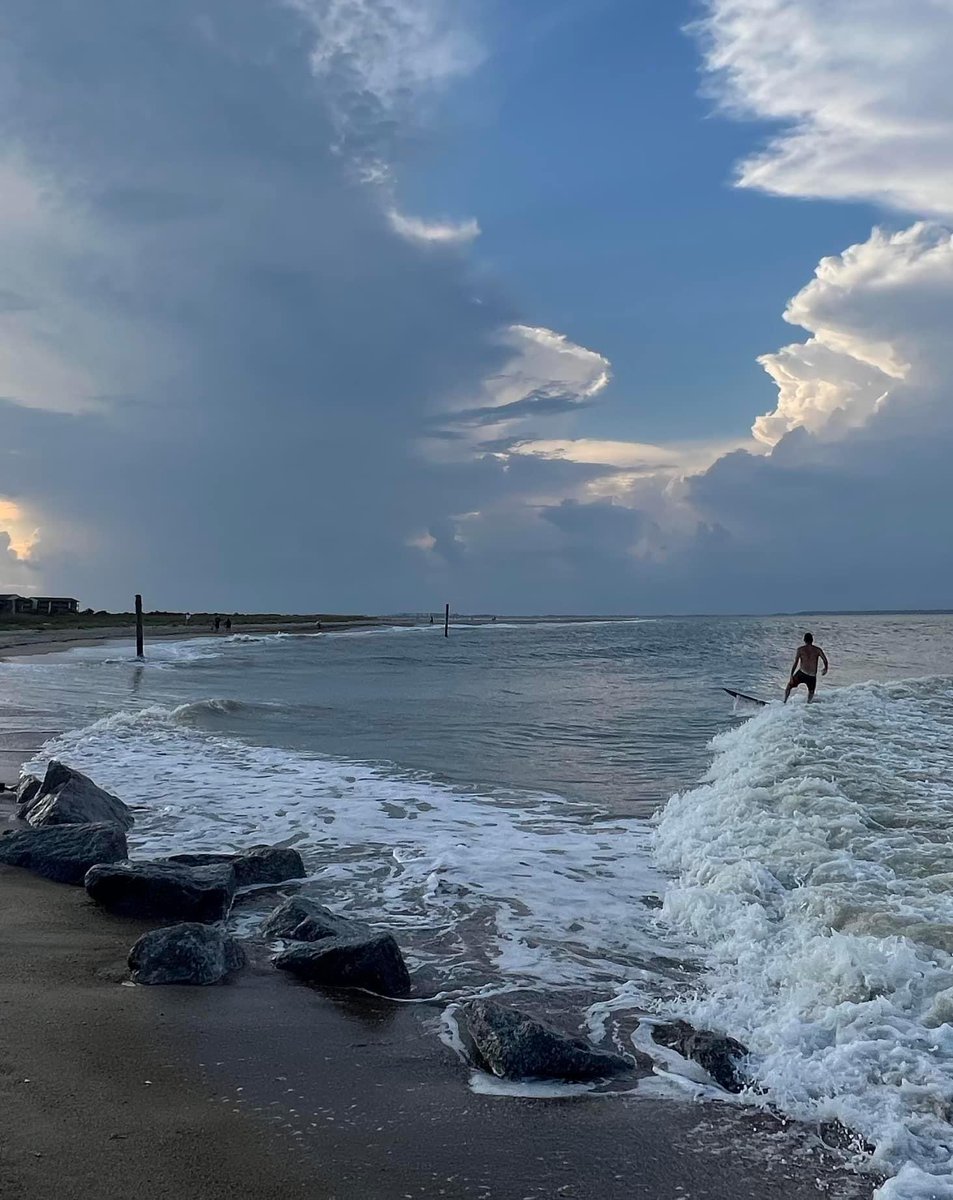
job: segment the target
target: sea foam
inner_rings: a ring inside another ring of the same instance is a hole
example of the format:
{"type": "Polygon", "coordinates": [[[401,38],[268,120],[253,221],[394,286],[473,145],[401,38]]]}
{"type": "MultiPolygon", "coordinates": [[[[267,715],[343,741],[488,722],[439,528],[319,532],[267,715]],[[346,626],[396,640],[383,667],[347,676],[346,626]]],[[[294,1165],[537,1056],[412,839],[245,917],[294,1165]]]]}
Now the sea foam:
{"type": "Polygon", "coordinates": [[[680,1002],[678,1011],[696,1024],[724,1029],[752,1048],[754,1072],[770,1103],[799,1118],[839,1120],[874,1145],[873,1165],[897,1174],[880,1193],[883,1200],[914,1200],[952,1196],[953,1127],[953,858],[949,847],[953,811],[953,693],[948,678],[853,687],[827,693],[817,705],[774,705],[713,741],[714,763],[700,787],[673,797],[659,818],[656,839],[657,860],[678,879],[665,895],[664,917],[709,950],[705,990],[680,1002]]]}

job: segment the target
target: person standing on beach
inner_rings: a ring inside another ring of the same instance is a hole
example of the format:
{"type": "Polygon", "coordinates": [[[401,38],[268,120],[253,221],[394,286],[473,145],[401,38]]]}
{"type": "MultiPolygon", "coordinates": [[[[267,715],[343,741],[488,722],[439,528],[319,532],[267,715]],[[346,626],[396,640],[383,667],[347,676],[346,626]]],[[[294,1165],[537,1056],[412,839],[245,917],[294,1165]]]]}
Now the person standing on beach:
{"type": "Polygon", "coordinates": [[[220,629],[221,623],[221,618],[217,615],[215,615],[213,623],[214,629],[217,633],[220,629]]]}
{"type": "Polygon", "coordinates": [[[812,633],[804,633],[803,643],[797,650],[790,679],[784,693],[784,704],[788,701],[791,691],[803,684],[808,688],[808,704],[813,701],[816,687],[818,662],[823,661],[823,675],[828,674],[829,664],[827,657],[822,649],[814,645],[812,633]]]}
{"type": "Polygon", "coordinates": [[[225,626],[226,632],[230,633],[232,625],[231,618],[227,617],[225,621],[225,626]]]}

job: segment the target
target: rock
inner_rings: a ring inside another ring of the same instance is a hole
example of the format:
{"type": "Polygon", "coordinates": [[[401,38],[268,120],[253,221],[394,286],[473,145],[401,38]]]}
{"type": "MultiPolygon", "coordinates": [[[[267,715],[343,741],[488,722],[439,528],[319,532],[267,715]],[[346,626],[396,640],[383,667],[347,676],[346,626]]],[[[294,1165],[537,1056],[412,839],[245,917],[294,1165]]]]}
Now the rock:
{"type": "Polygon", "coordinates": [[[50,880],[81,886],[88,870],[96,864],[117,862],[126,858],[128,853],[125,833],[114,824],[85,824],[57,825],[8,832],[0,838],[0,863],[21,867],[50,880]]]}
{"type": "Polygon", "coordinates": [[[266,918],[261,927],[261,933],[267,938],[282,938],[306,942],[316,942],[327,938],[342,937],[369,936],[370,932],[365,925],[336,915],[317,902],[306,897],[292,897],[281,904],[266,918]]]}
{"type": "Polygon", "coordinates": [[[292,848],[257,845],[236,853],[229,854],[217,853],[183,853],[170,856],[168,861],[185,865],[212,865],[226,863],[233,865],[238,887],[278,883],[291,879],[304,878],[306,873],[300,853],[292,848]]]}
{"type": "Polygon", "coordinates": [[[633,1070],[634,1064],[618,1055],[597,1049],[584,1039],[568,1036],[536,1020],[520,1010],[503,1006],[491,1000],[477,999],[461,1005],[461,1011],[475,1064],[501,1078],[514,1079],[534,1079],[589,1080],[612,1076],[633,1070]]]}
{"type": "Polygon", "coordinates": [[[274,959],[276,968],[288,971],[308,983],[334,987],[358,987],[386,996],[398,997],[407,995],[410,990],[410,978],[399,947],[391,934],[384,933],[365,936],[333,937],[309,944],[300,943],[283,951],[274,959]]]}
{"type": "Polygon", "coordinates": [[[41,782],[37,777],[28,774],[21,778],[16,790],[16,801],[18,805],[29,805],[39,792],[41,788],[41,782]]]}
{"type": "Polygon", "coordinates": [[[245,962],[245,955],[240,945],[217,926],[188,922],[153,930],[143,935],[131,949],[128,960],[132,978],[136,983],[152,985],[169,984],[190,984],[207,985],[221,982],[229,972],[239,969],[245,962]]]}
{"type": "Polygon", "coordinates": [[[17,815],[34,826],[97,823],[112,823],[127,831],[135,823],[131,811],[120,799],[99,787],[85,775],[53,759],[49,764],[44,778],[37,793],[20,805],[17,815]]]}
{"type": "Polygon", "coordinates": [[[235,890],[235,875],[230,865],[189,867],[165,862],[127,862],[94,866],[85,877],[86,890],[92,899],[110,911],[122,915],[138,917],[206,922],[221,921],[228,913],[235,890]]]}
{"type": "Polygon", "coordinates": [[[745,1046],[728,1036],[710,1031],[698,1031],[685,1021],[678,1020],[674,1022],[652,1026],[652,1036],[657,1043],[676,1051],[684,1057],[697,1062],[725,1091],[740,1093],[751,1081],[744,1069],[742,1061],[749,1054],[745,1046]]]}

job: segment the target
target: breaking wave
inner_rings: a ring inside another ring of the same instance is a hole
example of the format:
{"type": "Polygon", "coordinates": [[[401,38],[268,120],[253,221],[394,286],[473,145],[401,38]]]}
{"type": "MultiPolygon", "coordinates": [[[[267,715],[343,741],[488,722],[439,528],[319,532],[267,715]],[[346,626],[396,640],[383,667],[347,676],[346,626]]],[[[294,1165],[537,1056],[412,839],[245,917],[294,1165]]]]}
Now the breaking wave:
{"type": "Polygon", "coordinates": [[[873,1165],[898,1175],[879,1194],[892,1200],[953,1196],[953,859],[953,685],[945,678],[850,687],[826,694],[818,704],[771,705],[744,724],[714,739],[714,763],[700,786],[672,798],[658,820],[656,850],[659,863],[677,878],[665,895],[664,917],[677,929],[708,947],[706,989],[678,1006],[695,1023],[727,1030],[751,1048],[757,1078],[771,1103],[799,1118],[839,1120],[874,1145],[873,1165]]]}

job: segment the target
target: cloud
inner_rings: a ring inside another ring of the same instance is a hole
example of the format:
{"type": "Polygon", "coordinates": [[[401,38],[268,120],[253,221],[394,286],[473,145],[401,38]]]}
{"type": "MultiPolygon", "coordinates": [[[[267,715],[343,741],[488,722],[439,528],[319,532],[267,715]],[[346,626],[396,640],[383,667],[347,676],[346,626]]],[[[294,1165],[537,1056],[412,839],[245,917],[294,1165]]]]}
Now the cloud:
{"type": "MultiPolygon", "coordinates": [[[[567,423],[601,394],[611,381],[611,366],[605,355],[574,343],[564,335],[542,327],[513,324],[498,333],[497,342],[506,357],[500,372],[485,377],[475,391],[460,391],[434,418],[434,427],[464,435],[457,454],[497,446],[507,451],[527,436],[527,422],[542,420],[556,434],[569,428],[567,423]]],[[[448,448],[430,444],[425,449],[432,454],[446,453],[448,448]]]]}
{"type": "Polygon", "coordinates": [[[781,0],[706,0],[707,14],[695,27],[702,40],[710,90],[725,109],[736,115],[778,122],[782,129],[764,149],[742,161],[737,175],[741,185],[782,195],[842,199],[870,199],[923,216],[953,216],[953,93],[948,85],[950,45],[953,41],[953,6],[946,0],[781,0]]]}
{"type": "Polygon", "coordinates": [[[363,181],[393,188],[393,162],[408,123],[418,120],[432,101],[452,82],[476,69],[485,55],[469,19],[470,4],[451,0],[283,0],[315,33],[309,63],[323,85],[334,132],[334,148],[349,160],[363,181]]]}
{"type": "Polygon", "coordinates": [[[779,388],[776,410],[758,418],[753,427],[754,437],[771,446],[786,433],[801,426],[813,432],[837,434],[865,423],[893,394],[904,395],[898,385],[911,378],[930,376],[935,369],[931,360],[937,346],[945,341],[953,290],[953,238],[948,231],[921,223],[896,234],[875,230],[868,241],[822,261],[813,280],[789,302],[784,319],[811,332],[810,338],[758,359],[779,388]]]}
{"type": "Polygon", "coordinates": [[[390,224],[397,233],[409,240],[425,244],[456,245],[472,242],[481,232],[478,222],[472,218],[460,222],[446,221],[429,221],[403,214],[391,208],[387,213],[390,224]]]}

